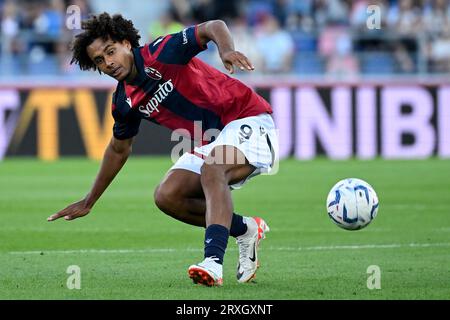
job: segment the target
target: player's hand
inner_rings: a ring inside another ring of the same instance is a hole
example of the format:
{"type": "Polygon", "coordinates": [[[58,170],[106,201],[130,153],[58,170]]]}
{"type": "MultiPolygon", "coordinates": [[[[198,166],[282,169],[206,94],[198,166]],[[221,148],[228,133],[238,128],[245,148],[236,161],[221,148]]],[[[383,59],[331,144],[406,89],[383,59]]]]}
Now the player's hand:
{"type": "Polygon", "coordinates": [[[234,72],[234,68],[235,66],[239,68],[239,69],[243,71],[245,70],[250,71],[254,70],[254,67],[247,57],[245,55],[238,51],[228,51],[226,52],[221,54],[221,58],[223,63],[225,67],[229,72],[231,74],[235,73],[234,72]]]}
{"type": "Polygon", "coordinates": [[[86,215],[90,212],[90,208],[86,207],[85,202],[85,200],[83,199],[68,206],[64,209],[52,215],[47,218],[47,221],[53,221],[62,217],[66,220],[72,220],[86,215]]]}

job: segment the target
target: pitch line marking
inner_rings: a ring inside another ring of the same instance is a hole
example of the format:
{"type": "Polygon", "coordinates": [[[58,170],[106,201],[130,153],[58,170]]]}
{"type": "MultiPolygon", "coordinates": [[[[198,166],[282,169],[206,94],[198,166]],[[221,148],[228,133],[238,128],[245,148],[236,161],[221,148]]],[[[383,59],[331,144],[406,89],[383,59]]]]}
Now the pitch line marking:
{"type": "MultiPolygon", "coordinates": [[[[150,248],[146,249],[90,249],[68,250],[46,250],[24,251],[12,251],[7,253],[14,255],[29,255],[52,254],[129,254],[140,253],[144,254],[149,253],[159,253],[180,252],[184,251],[191,252],[200,252],[204,250],[200,248],[186,248],[182,249],[168,248],[150,248]]],[[[449,247],[450,243],[410,243],[408,244],[391,244],[357,245],[347,245],[325,246],[292,247],[279,247],[271,246],[263,248],[263,250],[278,251],[312,251],[335,250],[349,250],[372,249],[412,248],[443,247],[449,247]]],[[[237,251],[237,248],[229,248],[228,251],[237,251]]]]}

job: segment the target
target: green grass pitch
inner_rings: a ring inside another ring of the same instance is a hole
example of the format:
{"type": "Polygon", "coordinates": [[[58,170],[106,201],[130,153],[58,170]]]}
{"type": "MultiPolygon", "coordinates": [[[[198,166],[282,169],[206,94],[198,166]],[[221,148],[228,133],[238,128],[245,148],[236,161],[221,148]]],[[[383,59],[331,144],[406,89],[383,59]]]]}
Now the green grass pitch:
{"type": "Polygon", "coordinates": [[[238,253],[234,239],[230,238],[224,262],[224,287],[208,288],[192,284],[187,275],[188,266],[203,259],[203,229],[181,223],[159,212],[153,202],[153,190],[172,163],[169,158],[146,158],[132,157],[89,215],[71,222],[60,220],[50,223],[45,218],[84,196],[91,186],[99,166],[98,162],[75,158],[48,163],[30,159],[8,159],[0,163],[0,299],[288,299],[450,299],[450,161],[434,159],[419,161],[333,161],[322,159],[311,161],[284,160],[277,175],[256,177],[241,190],[233,191],[235,210],[240,213],[264,217],[272,229],[261,245],[259,253],[261,264],[255,283],[239,285],[234,277],[238,253]],[[335,226],[326,214],[325,201],[329,189],[339,180],[347,177],[357,177],[368,181],[377,191],[380,201],[378,216],[367,228],[359,231],[346,231],[335,226]],[[69,290],[66,285],[68,277],[67,268],[72,265],[79,266],[81,271],[81,289],[69,290]],[[366,270],[373,265],[379,266],[381,274],[381,288],[369,290],[367,284],[370,275],[366,270]]]}

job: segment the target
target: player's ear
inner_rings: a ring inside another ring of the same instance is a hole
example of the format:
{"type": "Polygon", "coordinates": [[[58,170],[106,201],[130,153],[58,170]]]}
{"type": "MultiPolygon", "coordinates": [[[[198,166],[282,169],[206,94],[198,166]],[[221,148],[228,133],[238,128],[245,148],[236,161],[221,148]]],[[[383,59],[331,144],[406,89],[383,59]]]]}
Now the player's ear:
{"type": "Polygon", "coordinates": [[[122,42],[122,44],[126,46],[127,48],[127,49],[131,50],[132,47],[130,42],[128,40],[124,39],[122,42]]]}

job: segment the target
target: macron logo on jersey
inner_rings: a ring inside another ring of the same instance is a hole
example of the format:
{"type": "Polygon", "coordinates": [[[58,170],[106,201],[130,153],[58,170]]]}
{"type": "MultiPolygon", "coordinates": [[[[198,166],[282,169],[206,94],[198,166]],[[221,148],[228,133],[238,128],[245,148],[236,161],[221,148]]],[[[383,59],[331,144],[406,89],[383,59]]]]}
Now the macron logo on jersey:
{"type": "Polygon", "coordinates": [[[154,95],[150,98],[145,106],[139,106],[139,111],[144,114],[145,117],[151,117],[151,114],[156,111],[157,112],[161,112],[158,108],[159,104],[163,102],[169,94],[169,93],[173,91],[174,87],[172,82],[170,78],[169,80],[162,84],[159,84],[159,88],[155,91],[154,95]]]}
{"type": "Polygon", "coordinates": [[[153,45],[154,46],[155,46],[165,38],[163,37],[161,37],[155,41],[153,45]]]}
{"type": "Polygon", "coordinates": [[[187,28],[183,29],[182,33],[183,41],[183,45],[187,44],[188,43],[187,34],[186,35],[187,28]]]}
{"type": "Polygon", "coordinates": [[[132,107],[132,102],[130,97],[128,97],[126,98],[126,102],[130,107],[131,109],[132,107]]]}

